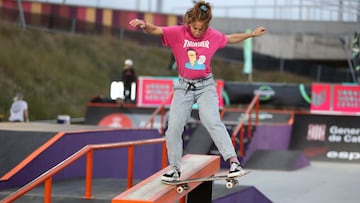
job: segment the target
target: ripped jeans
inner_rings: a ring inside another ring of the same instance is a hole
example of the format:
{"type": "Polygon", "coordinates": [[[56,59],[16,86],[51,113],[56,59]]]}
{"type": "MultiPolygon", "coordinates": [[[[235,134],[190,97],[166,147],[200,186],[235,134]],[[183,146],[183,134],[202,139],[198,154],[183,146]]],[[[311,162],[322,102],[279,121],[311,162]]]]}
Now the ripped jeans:
{"type": "Polygon", "coordinates": [[[171,166],[180,169],[181,165],[181,160],[183,152],[183,143],[182,136],[186,123],[190,117],[193,104],[197,103],[199,107],[199,113],[200,121],[209,133],[214,143],[225,161],[232,157],[236,157],[237,156],[231,141],[229,133],[220,118],[218,103],[218,96],[216,90],[216,86],[214,78],[211,75],[205,78],[197,80],[190,80],[182,78],[174,82],[174,93],[170,108],[168,124],[168,128],[165,134],[169,162],[171,166]]]}

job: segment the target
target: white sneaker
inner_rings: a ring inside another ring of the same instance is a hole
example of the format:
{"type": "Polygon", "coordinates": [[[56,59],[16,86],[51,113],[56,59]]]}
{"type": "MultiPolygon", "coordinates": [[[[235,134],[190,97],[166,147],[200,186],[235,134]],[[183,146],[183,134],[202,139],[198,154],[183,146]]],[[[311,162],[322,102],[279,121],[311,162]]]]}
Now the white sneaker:
{"type": "Polygon", "coordinates": [[[246,172],[245,171],[242,166],[239,163],[233,162],[230,165],[230,169],[228,175],[228,177],[234,177],[242,175],[246,172]]]}
{"type": "Polygon", "coordinates": [[[178,181],[180,180],[180,176],[181,174],[180,170],[179,170],[175,168],[172,169],[165,173],[161,176],[161,180],[170,182],[174,181],[178,181]]]}

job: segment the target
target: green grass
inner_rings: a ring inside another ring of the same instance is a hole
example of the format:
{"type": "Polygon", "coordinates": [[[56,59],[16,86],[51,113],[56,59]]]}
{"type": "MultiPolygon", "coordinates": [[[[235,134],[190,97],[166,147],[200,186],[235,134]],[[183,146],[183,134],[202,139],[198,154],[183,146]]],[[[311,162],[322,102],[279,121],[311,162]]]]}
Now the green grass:
{"type": "MultiPolygon", "coordinates": [[[[11,24],[0,22],[0,113],[7,120],[12,99],[17,92],[22,92],[29,104],[30,120],[38,120],[55,119],[60,114],[67,114],[73,117],[84,117],[87,103],[93,95],[109,95],[109,85],[112,77],[120,76],[123,65],[123,61],[127,58],[133,58],[137,75],[150,76],[175,76],[176,72],[167,70],[170,53],[168,49],[160,47],[140,46],[133,42],[126,42],[110,36],[99,36],[79,35],[63,33],[51,33],[39,30],[23,29],[11,24]]],[[[241,74],[241,63],[232,63],[215,59],[213,65],[214,74],[217,79],[221,78],[227,81],[247,81],[247,75],[241,74]]],[[[309,79],[303,78],[296,75],[255,71],[253,75],[254,81],[273,82],[310,83],[309,79]]]]}

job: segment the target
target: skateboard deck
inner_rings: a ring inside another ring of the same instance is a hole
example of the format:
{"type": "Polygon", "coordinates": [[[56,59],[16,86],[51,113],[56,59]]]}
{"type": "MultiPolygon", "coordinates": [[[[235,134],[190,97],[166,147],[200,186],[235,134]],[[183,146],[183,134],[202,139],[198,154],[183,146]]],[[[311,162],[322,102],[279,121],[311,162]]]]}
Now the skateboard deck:
{"type": "Polygon", "coordinates": [[[197,178],[184,180],[174,181],[163,181],[162,179],[162,183],[169,185],[176,186],[176,189],[178,193],[182,193],[184,190],[188,190],[189,188],[189,183],[199,182],[203,182],[221,180],[225,180],[226,182],[226,187],[229,189],[233,187],[234,185],[238,185],[239,181],[236,179],[246,175],[252,171],[246,170],[245,173],[242,174],[238,176],[232,177],[228,177],[227,175],[209,176],[211,177],[197,178]]]}

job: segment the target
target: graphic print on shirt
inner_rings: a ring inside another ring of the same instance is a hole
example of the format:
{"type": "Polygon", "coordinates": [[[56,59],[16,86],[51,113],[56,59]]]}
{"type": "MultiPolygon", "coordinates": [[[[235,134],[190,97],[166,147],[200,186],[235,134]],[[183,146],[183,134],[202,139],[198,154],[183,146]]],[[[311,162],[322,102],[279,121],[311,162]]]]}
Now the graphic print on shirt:
{"type": "Polygon", "coordinates": [[[203,55],[199,55],[201,56],[197,57],[197,53],[193,48],[189,48],[187,51],[187,55],[189,60],[190,61],[186,62],[185,67],[189,69],[196,70],[205,70],[205,65],[206,57],[203,55]]]}
{"type": "Polygon", "coordinates": [[[198,54],[194,47],[202,47],[209,48],[209,41],[193,42],[188,40],[184,40],[184,44],[183,48],[187,48],[187,51],[186,51],[189,62],[188,60],[185,64],[185,68],[193,70],[205,70],[206,68],[205,61],[206,63],[206,56],[202,55],[198,56],[198,54]]]}

